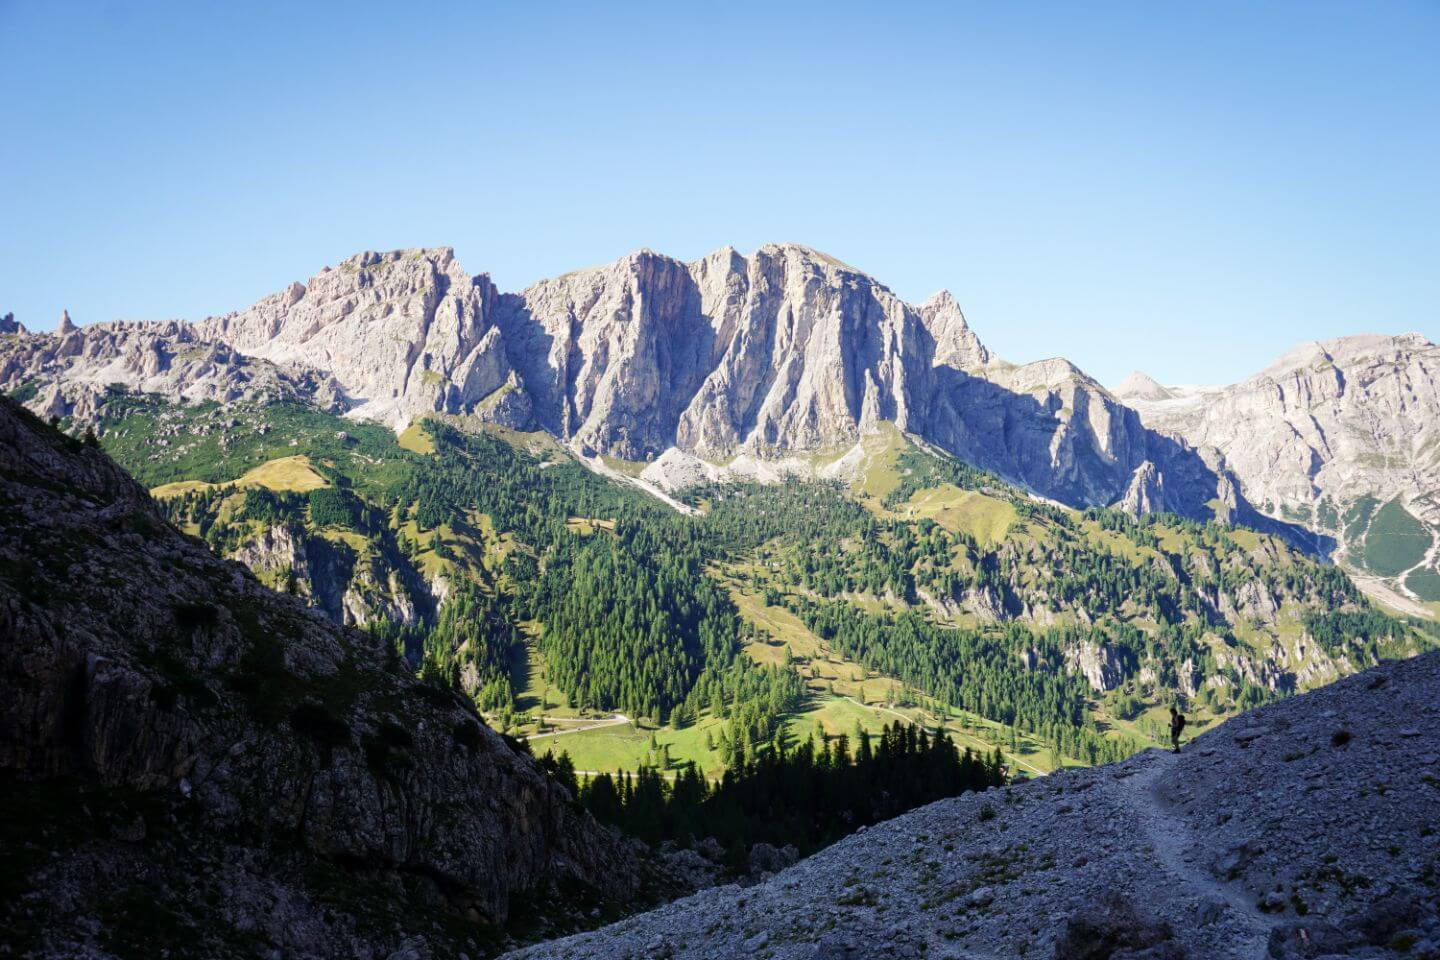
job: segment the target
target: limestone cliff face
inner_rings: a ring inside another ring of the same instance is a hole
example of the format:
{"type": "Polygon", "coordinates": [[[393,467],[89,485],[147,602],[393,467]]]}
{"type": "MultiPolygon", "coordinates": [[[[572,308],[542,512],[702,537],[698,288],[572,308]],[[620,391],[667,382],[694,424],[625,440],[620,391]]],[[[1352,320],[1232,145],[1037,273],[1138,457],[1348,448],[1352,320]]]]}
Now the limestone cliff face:
{"type": "Polygon", "coordinates": [[[243,311],[201,321],[193,327],[197,337],[229,343],[247,355],[327,371],[335,377],[356,415],[398,424],[422,412],[468,412],[504,386],[509,369],[503,337],[492,318],[498,294],[486,278],[472,278],[457,265],[450,248],[359,254],[301,284],[297,282],[243,311]]]}
{"type": "Polygon", "coordinates": [[[0,761],[8,812],[25,811],[25,854],[5,857],[8,889],[25,892],[0,905],[7,946],[25,955],[66,956],[136,952],[87,943],[116,896],[141,897],[149,910],[186,932],[186,955],[387,956],[408,933],[430,940],[437,955],[455,955],[468,935],[504,921],[514,901],[569,912],[572,898],[623,898],[634,892],[640,869],[629,848],[572,804],[566,792],[447,691],[422,688],[405,671],[388,669],[382,645],[365,633],[336,626],[170,527],[147,494],[103,454],[64,436],[0,397],[0,557],[0,761]],[[244,933],[243,950],[225,938],[244,933]]]}
{"type": "Polygon", "coordinates": [[[708,326],[701,312],[698,291],[684,264],[643,250],[604,267],[580,271],[534,285],[518,297],[508,298],[503,324],[512,345],[512,357],[531,396],[539,425],[592,451],[632,459],[644,459],[663,450],[675,433],[678,415],[700,384],[710,364],[708,326]]]}
{"type": "Polygon", "coordinates": [[[1157,505],[1164,502],[1163,479],[1152,463],[1146,461],[1135,472],[1125,493],[1116,507],[1134,516],[1144,516],[1157,511],[1157,505]]]}
{"type": "Polygon", "coordinates": [[[1363,335],[1301,345],[1249,380],[1224,388],[1168,388],[1164,393],[1119,391],[1150,425],[1180,433],[1194,446],[1213,448],[1242,482],[1247,497],[1272,508],[1310,506],[1325,493],[1346,501],[1368,494],[1387,499],[1403,492],[1430,492],[1440,488],[1440,348],[1416,333],[1397,336],[1363,335]]]}
{"type": "MultiPolygon", "coordinates": [[[[1436,545],[1440,543],[1440,348],[1417,334],[1386,336],[1368,334],[1302,345],[1246,381],[1225,387],[1161,387],[1142,375],[1133,375],[1117,391],[1153,429],[1176,433],[1237,482],[1243,496],[1271,515],[1296,519],[1341,541],[1341,555],[1363,564],[1370,508],[1395,500],[1427,526],[1431,546],[1409,557],[1417,570],[1434,566],[1436,545]]],[[[1394,593],[1385,596],[1386,603],[1404,605],[1414,585],[1402,574],[1393,578],[1394,593]]]]}
{"type": "Polygon", "coordinates": [[[1144,508],[1207,516],[1209,500],[1242,507],[1215,470],[1174,438],[1152,432],[1100,385],[1063,359],[1015,366],[994,358],[970,328],[953,297],[943,292],[913,308],[878,282],[823,254],[796,245],[777,245],[745,257],[729,247],[689,265],[648,253],[539,285],[512,302],[507,329],[512,346],[538,339],[524,330],[539,321],[546,349],[523,350],[525,382],[543,399],[544,427],[605,453],[649,460],[671,448],[716,464],[736,458],[772,460],[852,445],[865,431],[885,421],[1049,497],[1076,504],[1114,504],[1134,483],[1137,470],[1170,478],[1168,485],[1156,484],[1144,508]]]}
{"type": "Polygon", "coordinates": [[[349,545],[339,545],[320,535],[296,528],[286,523],[266,524],[226,556],[247,566],[264,585],[302,598],[336,624],[361,627],[377,622],[414,623],[420,618],[420,602],[429,605],[433,598],[422,587],[421,575],[412,568],[395,569],[373,550],[358,554],[349,545]]]}
{"type": "MultiPolygon", "coordinates": [[[[354,414],[401,426],[424,412],[467,413],[515,427],[546,429],[586,453],[657,462],[661,486],[738,461],[764,475],[764,464],[842,451],[884,421],[1050,498],[1078,505],[1125,503],[1127,508],[1209,516],[1226,478],[1181,442],[1153,430],[1097,383],[1063,359],[1014,366],[994,358],[971,330],[953,297],[943,292],[914,307],[871,278],[822,253],[797,245],[770,245],[747,257],[728,247],[689,264],[648,251],[536,284],[519,294],[500,295],[487,277],[465,274],[448,248],[361,254],[238,312],[196,323],[131,328],[134,343],[112,344],[104,351],[126,369],[153,366],[150,343],[174,356],[176,343],[302,378],[317,395],[321,384],[354,414]]],[[[65,391],[75,382],[105,379],[92,365],[35,361],[83,349],[97,335],[83,329],[48,335],[11,334],[0,340],[0,386],[65,391]]],[[[227,384],[239,376],[216,363],[187,374],[170,359],[164,393],[188,398],[192,380],[227,384]]],[[[120,381],[150,390],[156,383],[136,373],[120,381]]]]}
{"type": "Polygon", "coordinates": [[[714,472],[693,461],[774,460],[810,453],[839,451],[884,421],[1049,497],[1076,504],[1111,504],[1122,498],[1140,470],[1157,477],[1139,506],[1209,516],[1208,501],[1219,500],[1223,478],[1183,443],[1145,428],[1137,416],[1089,377],[1063,359],[1014,366],[995,359],[970,329],[952,296],[943,292],[915,308],[869,277],[824,254],[797,245],[773,245],[747,257],[727,247],[689,265],[644,250],[607,266],[572,273],[504,299],[499,319],[520,381],[528,389],[538,424],[589,451],[653,462],[675,449],[688,456],[668,459],[655,478],[664,486],[714,472]]]}
{"type": "Polygon", "coordinates": [[[1065,651],[1066,670],[1079,672],[1095,692],[1104,693],[1119,686],[1124,676],[1115,651],[1110,645],[1088,641],[1084,641],[1065,651]]]}

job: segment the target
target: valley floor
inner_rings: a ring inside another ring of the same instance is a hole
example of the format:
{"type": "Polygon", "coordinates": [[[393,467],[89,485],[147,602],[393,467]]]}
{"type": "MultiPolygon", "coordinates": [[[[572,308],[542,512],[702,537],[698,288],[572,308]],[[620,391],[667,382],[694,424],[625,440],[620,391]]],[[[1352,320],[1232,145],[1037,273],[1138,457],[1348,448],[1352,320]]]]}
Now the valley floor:
{"type": "Polygon", "coordinates": [[[1434,619],[1440,615],[1435,608],[1440,605],[1422,603],[1400,593],[1388,582],[1380,578],[1366,575],[1352,569],[1349,573],[1353,581],[1369,598],[1382,606],[1404,615],[1429,619],[1434,619]]]}

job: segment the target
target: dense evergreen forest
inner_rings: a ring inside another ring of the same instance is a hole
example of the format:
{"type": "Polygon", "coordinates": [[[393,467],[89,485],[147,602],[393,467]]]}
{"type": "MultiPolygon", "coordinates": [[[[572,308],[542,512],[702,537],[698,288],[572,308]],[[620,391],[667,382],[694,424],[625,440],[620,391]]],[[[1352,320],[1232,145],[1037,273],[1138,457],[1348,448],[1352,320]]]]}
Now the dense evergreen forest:
{"type": "Polygon", "coordinates": [[[853,738],[843,733],[818,744],[812,739],[788,749],[785,737],[777,737],[772,749],[730,765],[718,784],[708,784],[691,763],[670,783],[653,769],[642,767],[633,774],[605,774],[578,781],[567,754],[548,754],[540,760],[594,816],[654,845],[666,840],[686,844],[701,838],[715,838],[730,851],[733,865],[741,867],[745,853],[756,843],[795,847],[803,856],[864,826],[890,819],[915,807],[964,792],[1002,785],[1005,781],[999,756],[978,756],[959,750],[949,736],[896,722],[875,738],[861,728],[853,738]]]}
{"type": "MultiPolygon", "coordinates": [[[[806,681],[792,663],[762,666],[744,654],[747,642],[770,639],[743,618],[714,573],[724,568],[762,592],[767,606],[787,610],[839,655],[939,702],[1037,737],[1068,757],[1095,763],[1132,753],[1139,742],[1107,729],[1094,710],[1102,696],[1074,666],[1077,649],[1100,650],[1125,686],[1107,701],[1117,717],[1137,716],[1144,702],[1174,702],[1188,675],[1213,678],[1192,696],[1219,711],[1252,706],[1287,690],[1258,685],[1238,659],[1281,604],[1306,611],[1303,626],[1332,654],[1386,655],[1403,643],[1409,629],[1373,610],[1343,573],[1252,532],[1162,515],[1135,519],[1113,510],[1068,511],[1029,499],[990,475],[909,446],[897,455],[890,488],[866,499],[833,481],[707,486],[683,492],[698,514],[684,515],[630,487],[597,476],[554,447],[427,422],[428,452],[389,447],[368,432],[347,447],[291,410],[327,456],[311,460],[328,485],[302,494],[223,486],[189,490],[164,501],[172,516],[228,555],[266,526],[325,532],[323,546],[342,565],[366,567],[358,583],[418,583],[416,620],[370,625],[419,670],[470,695],[481,709],[507,722],[515,701],[514,670],[531,642],[569,706],[682,728],[710,715],[726,720],[724,759],[752,764],[771,753],[783,718],[806,700],[806,681]],[[914,511],[916,495],[944,488],[983,521],[966,526],[914,511]],[[424,584],[438,570],[450,585],[433,603],[424,584]]],[[[242,466],[267,454],[262,429],[234,443],[242,466]]]]}

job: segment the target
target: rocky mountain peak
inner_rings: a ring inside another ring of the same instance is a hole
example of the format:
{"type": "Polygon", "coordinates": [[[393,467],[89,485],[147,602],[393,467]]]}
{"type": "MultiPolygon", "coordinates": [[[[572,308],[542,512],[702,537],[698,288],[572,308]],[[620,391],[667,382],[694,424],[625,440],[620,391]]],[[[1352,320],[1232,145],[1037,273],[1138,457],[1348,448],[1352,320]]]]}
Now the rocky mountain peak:
{"type": "MultiPolygon", "coordinates": [[[[1429,547],[1440,539],[1440,431],[1440,348],[1419,334],[1366,334],[1300,344],[1255,375],[1229,386],[1171,388],[1168,396],[1137,391],[1124,395],[1150,428],[1178,435],[1210,462],[1223,462],[1245,497],[1272,516],[1305,517],[1312,528],[1339,541],[1339,559],[1366,564],[1369,516],[1379,504],[1393,503],[1392,514],[1409,513],[1397,548],[1373,546],[1389,556],[1374,572],[1392,578],[1395,590],[1380,595],[1385,602],[1421,616],[1427,612],[1418,602],[1435,563],[1429,547]]],[[[1362,584],[1380,590],[1378,579],[1367,576],[1362,584]]]]}
{"type": "Polygon", "coordinates": [[[15,320],[13,313],[7,313],[0,317],[0,334],[24,334],[28,332],[24,325],[15,320]]]}
{"type": "Polygon", "coordinates": [[[788,242],[767,244],[758,248],[755,254],[756,258],[771,258],[788,260],[797,263],[817,266],[835,271],[854,275],[872,283],[877,283],[872,277],[833,256],[806,245],[788,242]]]}
{"type": "Polygon", "coordinates": [[[1256,381],[1281,379],[1299,374],[1312,374],[1336,367],[1347,368],[1359,365],[1408,362],[1412,354],[1436,351],[1435,345],[1419,333],[1408,333],[1396,335],[1365,333],[1322,341],[1310,341],[1293,348],[1251,379],[1256,381]]]}
{"type": "Polygon", "coordinates": [[[918,308],[923,324],[935,341],[935,350],[932,363],[939,366],[946,366],[968,371],[984,367],[991,362],[992,356],[968,324],[958,303],[949,290],[941,290],[925,300],[918,308]]]}
{"type": "Polygon", "coordinates": [[[1141,371],[1137,370],[1127,376],[1113,391],[1116,396],[1127,401],[1135,399],[1144,400],[1164,400],[1174,396],[1171,390],[1141,371]]]}
{"type": "Polygon", "coordinates": [[[405,260],[424,260],[436,265],[442,269],[454,260],[454,252],[452,247],[437,247],[435,248],[408,248],[382,252],[372,251],[363,251],[352,256],[341,262],[340,268],[362,269],[376,267],[405,260]]]}
{"type": "Polygon", "coordinates": [[[333,376],[354,414],[400,426],[418,413],[458,412],[503,386],[508,370],[500,337],[491,317],[498,294],[486,278],[471,278],[454,259],[452,247],[359,253],[302,284],[297,283],[243,311],[207,319],[194,326],[200,337],[229,343],[248,355],[284,365],[307,367],[333,376]]]}
{"type": "Polygon", "coordinates": [[[55,331],[57,335],[63,336],[73,332],[77,329],[70,316],[67,310],[62,310],[62,314],[55,331]]]}
{"type": "Polygon", "coordinates": [[[520,429],[545,429],[579,451],[652,462],[671,449],[714,465],[742,456],[770,462],[854,445],[863,433],[886,422],[1047,497],[1078,505],[1113,504],[1131,487],[1135,470],[1148,460],[1156,474],[1146,490],[1164,495],[1164,508],[1203,517],[1216,497],[1216,473],[1174,441],[1154,437],[1099,384],[1063,359],[1014,366],[997,360],[974,333],[954,297],[945,291],[917,306],[905,302],[882,284],[828,254],[794,243],[764,245],[748,256],[726,247],[690,264],[644,249],[609,263],[540,281],[518,294],[501,294],[487,277],[466,274],[448,247],[362,252],[237,312],[186,325],[184,337],[162,330],[44,352],[6,342],[0,355],[0,386],[38,381],[45,410],[81,413],[113,381],[176,397],[197,398],[194,376],[209,377],[203,396],[215,396],[228,376],[230,396],[251,396],[256,372],[312,386],[319,398],[398,429],[426,413],[462,414],[520,429]],[[215,344],[249,364],[189,369],[202,344],[215,344]]]}
{"type": "Polygon", "coordinates": [[[942,289],[934,293],[920,304],[920,309],[945,310],[952,310],[959,311],[958,303],[950,290],[942,289]]]}

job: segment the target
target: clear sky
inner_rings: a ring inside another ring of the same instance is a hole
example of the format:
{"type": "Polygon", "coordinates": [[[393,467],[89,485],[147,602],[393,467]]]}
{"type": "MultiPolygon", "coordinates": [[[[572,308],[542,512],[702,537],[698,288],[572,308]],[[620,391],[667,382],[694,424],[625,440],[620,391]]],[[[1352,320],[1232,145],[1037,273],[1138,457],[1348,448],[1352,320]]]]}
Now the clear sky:
{"type": "Polygon", "coordinates": [[[1064,355],[1109,384],[1138,366],[1167,383],[1238,380],[1301,340],[1365,331],[1440,333],[1440,2],[880,4],[876,3],[283,3],[100,3],[0,1],[0,311],[42,330],[67,306],[76,320],[193,318],[237,308],[360,250],[451,244],[464,267],[509,289],[646,246],[687,260],[729,243],[747,251],[772,240],[807,243],[871,273],[909,300],[949,287],[984,340],[1012,361],[1064,355]]]}

